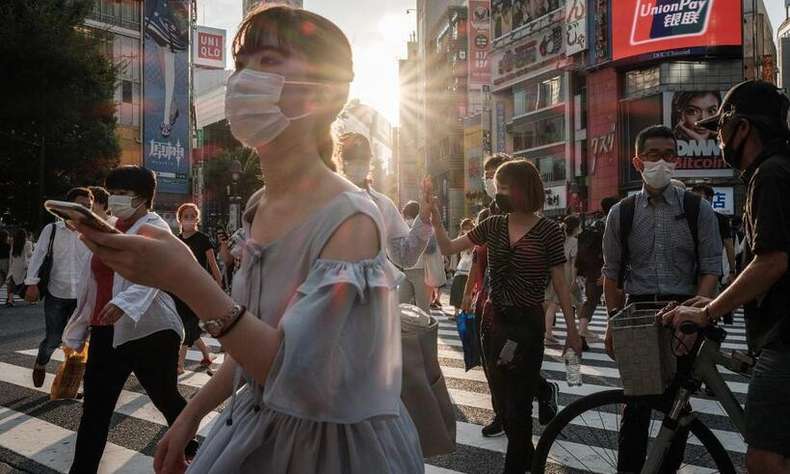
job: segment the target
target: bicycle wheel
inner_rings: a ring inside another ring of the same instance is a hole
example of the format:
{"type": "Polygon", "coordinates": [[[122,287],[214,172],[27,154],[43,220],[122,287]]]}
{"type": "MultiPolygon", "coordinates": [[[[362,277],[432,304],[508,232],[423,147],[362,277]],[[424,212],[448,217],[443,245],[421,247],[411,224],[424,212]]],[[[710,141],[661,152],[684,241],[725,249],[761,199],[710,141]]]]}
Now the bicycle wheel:
{"type": "MultiPolygon", "coordinates": [[[[619,430],[622,410],[625,404],[625,396],[622,390],[610,390],[591,394],[570,404],[558,414],[546,428],[535,450],[532,468],[533,473],[587,472],[617,473],[619,430]]],[[[680,468],[681,472],[716,472],[731,474],[736,472],[728,453],[709,429],[698,419],[694,419],[690,426],[690,432],[680,468]]],[[[651,403],[651,410],[649,430],[648,451],[661,426],[665,411],[651,403]]]]}

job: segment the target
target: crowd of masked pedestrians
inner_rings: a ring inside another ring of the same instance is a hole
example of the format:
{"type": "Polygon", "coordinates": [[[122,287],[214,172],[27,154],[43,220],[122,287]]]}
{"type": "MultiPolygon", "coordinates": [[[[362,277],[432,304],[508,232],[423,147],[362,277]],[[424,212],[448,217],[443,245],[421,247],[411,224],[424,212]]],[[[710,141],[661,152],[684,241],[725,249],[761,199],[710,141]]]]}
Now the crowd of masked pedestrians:
{"type": "MultiPolygon", "coordinates": [[[[747,399],[747,465],[752,473],[789,471],[790,327],[787,262],[790,245],[790,209],[782,194],[790,180],[786,98],[762,82],[750,82],[726,97],[716,124],[725,159],[748,183],[742,238],[712,209],[710,187],[687,189],[673,179],[678,147],[671,130],[658,124],[641,131],[634,145],[633,165],[643,177],[643,187],[631,196],[604,198],[596,215],[570,215],[559,221],[543,216],[546,194],[539,170],[530,162],[499,154],[485,160],[483,181],[491,205],[446,230],[430,180],[423,181],[420,199],[399,208],[370,181],[372,150],[366,137],[352,132],[333,139],[330,126],[345,104],[353,74],[352,49],[342,30],[325,18],[301,9],[273,6],[256,9],[244,19],[231,47],[237,67],[227,83],[226,111],[233,136],[258,153],[266,186],[249,197],[239,230],[210,237],[200,231],[200,208],[188,202],[178,209],[176,233],[154,210],[157,177],[144,167],[124,166],[111,170],[101,188],[74,188],[65,198],[89,208],[120,232],[103,233],[84,225],[57,221],[42,228],[34,247],[21,231],[9,239],[8,286],[31,302],[42,300],[46,331],[31,374],[36,387],[42,386],[53,352],[62,345],[77,350],[89,343],[83,406],[71,472],[97,472],[119,395],[132,373],[170,425],[156,450],[153,468],[158,472],[423,473],[425,440],[418,437],[419,414],[407,410],[402,400],[401,305],[413,305],[426,313],[440,305],[441,288],[448,288],[455,311],[478,315],[482,362],[495,414],[482,436],[507,436],[504,472],[527,473],[533,459],[533,400],[537,401],[539,424],[546,425],[558,412],[558,386],[540,374],[546,345],[582,356],[592,336],[588,325],[600,303],[614,316],[631,302],[686,302],[666,316],[666,324],[716,324],[745,303],[750,342],[761,355],[747,399]],[[203,366],[214,362],[202,336],[217,338],[226,356],[209,382],[187,401],[178,390],[189,346],[201,351],[203,366]],[[224,403],[223,411],[198,447],[197,432],[203,418],[224,403]],[[564,319],[565,339],[558,339],[553,330],[558,318],[564,319]],[[444,257],[454,257],[455,274],[448,278],[444,257]]],[[[648,406],[635,399],[626,404],[619,442],[618,471],[638,473],[646,455],[648,406]]],[[[611,333],[607,331],[603,344],[613,357],[611,333]]]]}

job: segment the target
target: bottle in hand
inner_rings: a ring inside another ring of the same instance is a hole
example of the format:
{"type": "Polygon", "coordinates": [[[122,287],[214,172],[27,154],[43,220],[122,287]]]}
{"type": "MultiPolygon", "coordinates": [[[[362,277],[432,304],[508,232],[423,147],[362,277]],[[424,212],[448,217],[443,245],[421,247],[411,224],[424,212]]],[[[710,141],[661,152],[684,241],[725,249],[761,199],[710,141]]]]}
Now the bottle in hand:
{"type": "Polygon", "coordinates": [[[582,386],[581,367],[581,357],[572,348],[568,348],[564,356],[566,367],[566,381],[569,386],[582,386]]]}

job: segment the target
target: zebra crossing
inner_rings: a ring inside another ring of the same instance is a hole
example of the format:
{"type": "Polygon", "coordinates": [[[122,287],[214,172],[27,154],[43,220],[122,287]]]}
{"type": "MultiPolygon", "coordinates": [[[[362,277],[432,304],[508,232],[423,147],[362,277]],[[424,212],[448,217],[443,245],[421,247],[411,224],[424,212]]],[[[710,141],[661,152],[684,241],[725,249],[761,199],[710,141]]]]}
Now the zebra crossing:
{"type": "MultiPolygon", "coordinates": [[[[63,360],[63,352],[57,351],[53,357],[44,385],[38,389],[32,385],[31,370],[37,350],[30,348],[0,354],[0,453],[10,453],[30,463],[32,472],[69,472],[81,409],[81,400],[48,401],[48,392],[58,364],[63,360]]],[[[445,312],[436,310],[432,313],[439,321],[439,361],[456,409],[457,449],[455,453],[426,460],[426,473],[493,473],[503,471],[506,437],[484,438],[480,429],[493,418],[490,396],[482,368],[464,371],[462,347],[455,326],[445,312]]],[[[166,430],[166,421],[132,376],[119,398],[100,472],[138,473],[151,472],[156,443],[166,430]]],[[[590,350],[584,353],[582,369],[585,385],[570,387],[565,382],[565,369],[560,346],[547,347],[542,368],[545,378],[558,383],[560,408],[586,395],[621,386],[616,365],[604,352],[602,341],[606,318],[604,309],[599,307],[589,329],[601,340],[589,340],[590,350]]],[[[692,399],[693,408],[721,442],[737,466],[742,467],[746,446],[719,404],[703,396],[692,399]]],[[[198,364],[203,356],[196,350],[187,353],[187,371],[179,377],[179,388],[186,398],[190,397],[210,379],[210,374],[198,364]]],[[[735,324],[726,326],[728,337],[724,347],[745,350],[745,331],[742,314],[737,314],[735,324]]],[[[748,381],[744,377],[722,369],[725,380],[740,402],[744,402],[748,381]]],[[[221,407],[203,420],[198,434],[205,437],[219,414],[221,407]]],[[[603,416],[595,429],[611,431],[617,426],[615,420],[603,416]]],[[[565,325],[559,316],[554,333],[560,340],[564,339],[565,325]]],[[[541,431],[534,404],[535,443],[541,431]]],[[[206,336],[206,343],[217,351],[220,343],[206,336]]],[[[223,353],[216,353],[215,369],[222,362],[223,353]]],[[[710,472],[703,467],[683,472],[710,472]]],[[[578,445],[579,453],[590,448],[578,445]]]]}
{"type": "MultiPolygon", "coordinates": [[[[0,305],[5,305],[7,301],[7,285],[3,284],[0,284],[0,305]]],[[[26,304],[23,298],[13,293],[12,297],[14,304],[26,304]]]]}

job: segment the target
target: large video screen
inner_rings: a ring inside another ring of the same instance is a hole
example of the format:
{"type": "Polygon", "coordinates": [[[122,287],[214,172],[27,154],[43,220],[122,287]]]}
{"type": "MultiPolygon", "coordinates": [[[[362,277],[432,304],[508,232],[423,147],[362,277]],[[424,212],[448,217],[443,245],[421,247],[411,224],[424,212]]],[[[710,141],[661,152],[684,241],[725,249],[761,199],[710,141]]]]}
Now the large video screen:
{"type": "Polygon", "coordinates": [[[695,48],[704,48],[724,46],[738,46],[742,44],[742,13],[741,0],[618,0],[612,2],[612,58],[616,60],[643,55],[695,48]]]}

